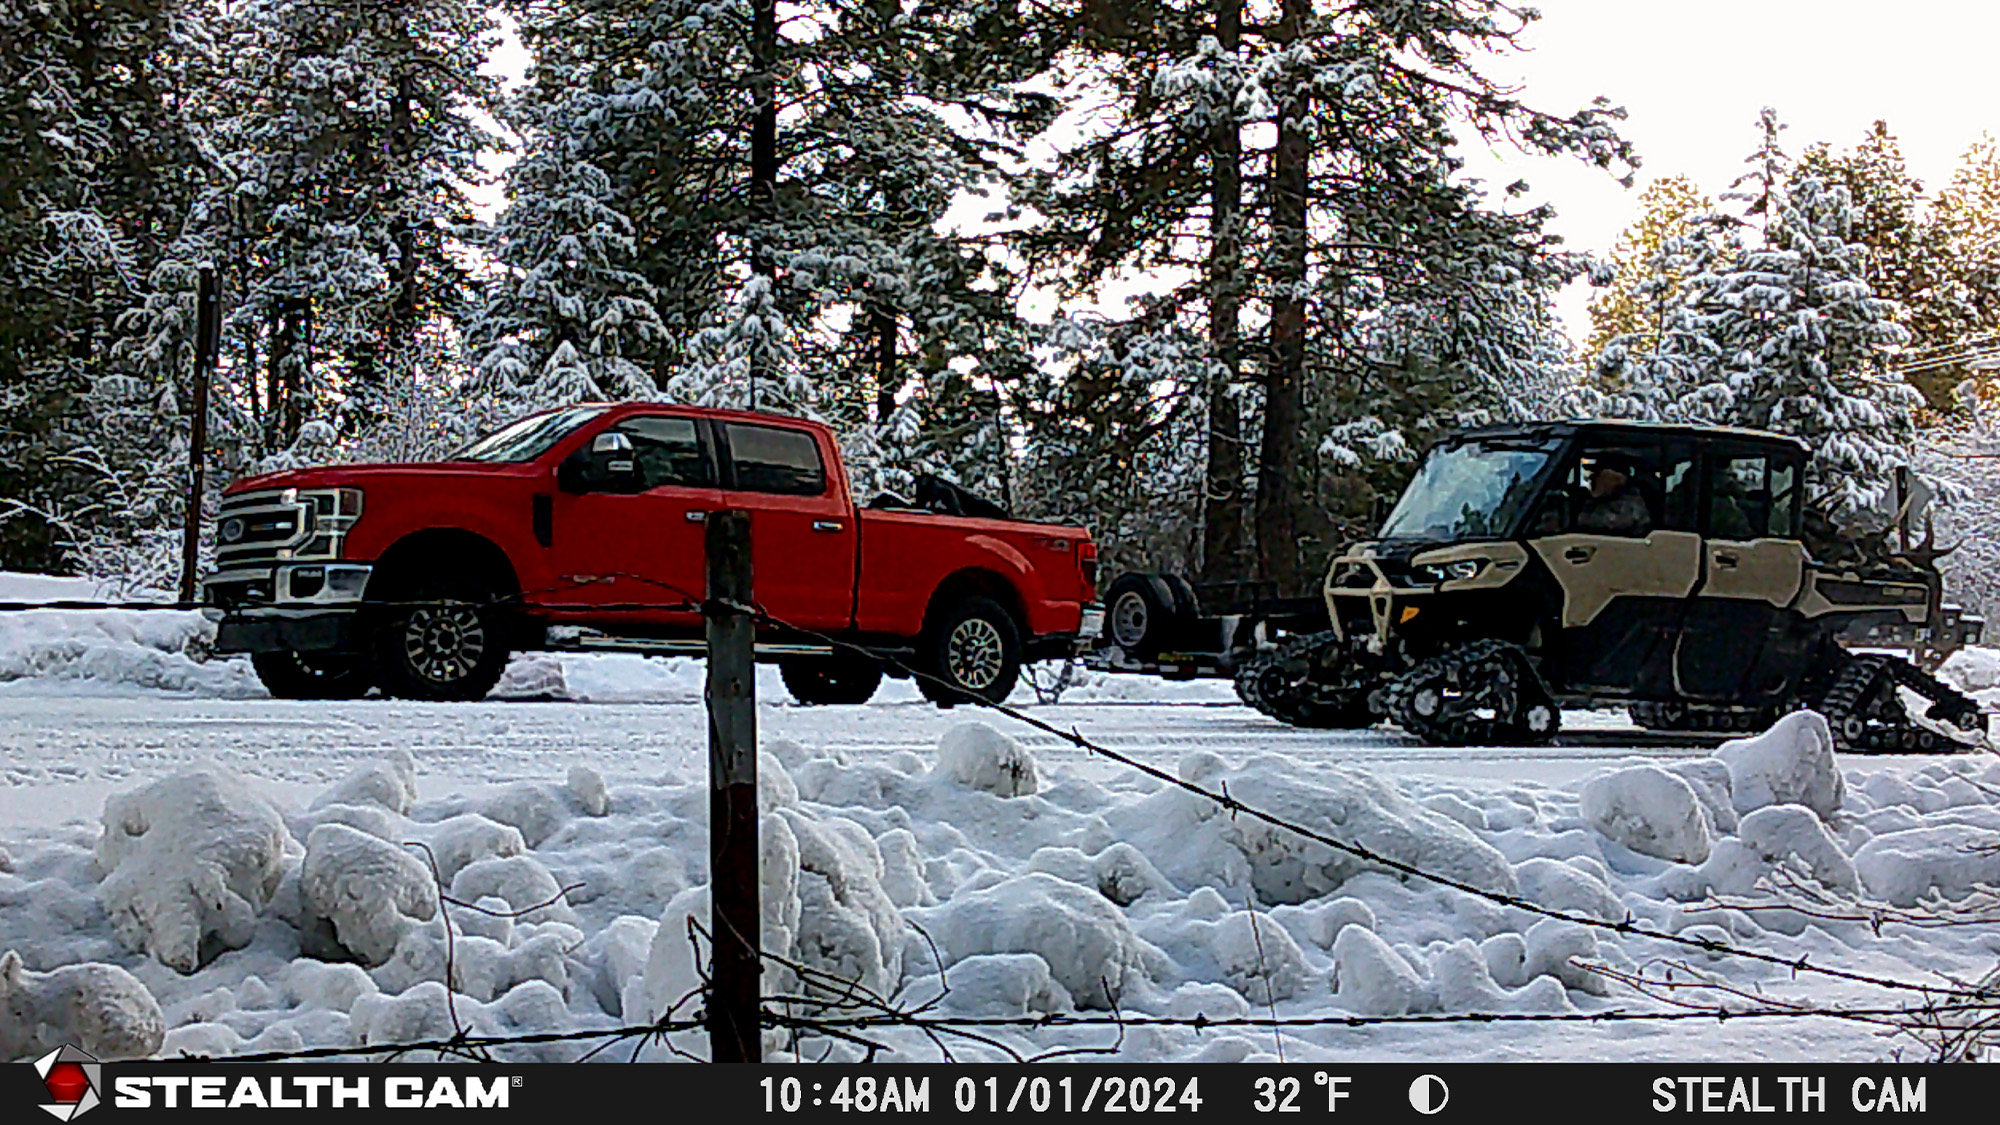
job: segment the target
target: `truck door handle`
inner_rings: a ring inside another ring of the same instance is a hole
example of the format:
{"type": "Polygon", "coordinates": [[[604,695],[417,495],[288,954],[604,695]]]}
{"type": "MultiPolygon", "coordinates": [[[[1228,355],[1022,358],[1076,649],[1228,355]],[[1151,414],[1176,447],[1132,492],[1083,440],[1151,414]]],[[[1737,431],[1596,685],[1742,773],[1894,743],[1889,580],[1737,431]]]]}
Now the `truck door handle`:
{"type": "Polygon", "coordinates": [[[1719,553],[1714,556],[1715,565],[1724,568],[1735,568],[1739,562],[1739,556],[1732,553],[1719,553]]]}
{"type": "Polygon", "coordinates": [[[831,533],[836,533],[844,530],[844,522],[829,520],[820,520],[812,523],[812,530],[816,532],[831,533]]]}
{"type": "Polygon", "coordinates": [[[1594,556],[1594,548],[1573,547],[1566,550],[1563,557],[1569,562],[1581,564],[1588,561],[1594,556]]]}
{"type": "Polygon", "coordinates": [[[685,512],[685,518],[687,522],[696,523],[705,522],[706,512],[705,510],[692,509],[685,512]]]}

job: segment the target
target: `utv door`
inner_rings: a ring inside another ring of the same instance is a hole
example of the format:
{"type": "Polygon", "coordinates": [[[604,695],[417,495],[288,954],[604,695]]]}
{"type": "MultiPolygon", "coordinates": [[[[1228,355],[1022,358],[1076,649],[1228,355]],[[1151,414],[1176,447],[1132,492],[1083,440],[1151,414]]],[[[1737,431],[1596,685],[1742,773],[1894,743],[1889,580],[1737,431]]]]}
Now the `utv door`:
{"type": "Polygon", "coordinates": [[[1671,692],[1669,656],[1680,634],[1683,612],[1700,573],[1700,537],[1695,528],[1693,449],[1685,440],[1623,434],[1587,440],[1545,504],[1531,545],[1560,589],[1559,641],[1545,659],[1565,688],[1628,693],[1648,698],[1671,692]],[[1593,507],[1607,499],[1592,494],[1592,481],[1616,466],[1626,470],[1623,488],[1644,501],[1643,518],[1636,503],[1627,503],[1632,519],[1591,519],[1593,507]]]}
{"type": "Polygon", "coordinates": [[[1794,449],[1745,443],[1712,445],[1705,451],[1702,494],[1703,526],[1702,573],[1674,663],[1678,689],[1687,698],[1752,705],[1784,694],[1803,659],[1804,631],[1783,628],[1782,620],[1800,593],[1804,572],[1804,550],[1797,537],[1802,456],[1794,449]]]}

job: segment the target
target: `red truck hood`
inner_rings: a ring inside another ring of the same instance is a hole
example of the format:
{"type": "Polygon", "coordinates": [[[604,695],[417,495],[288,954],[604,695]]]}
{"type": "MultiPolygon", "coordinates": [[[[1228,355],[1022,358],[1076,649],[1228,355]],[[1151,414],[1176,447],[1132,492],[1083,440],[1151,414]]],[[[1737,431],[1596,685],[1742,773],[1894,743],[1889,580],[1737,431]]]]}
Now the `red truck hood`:
{"type": "Polygon", "coordinates": [[[280,488],[365,487],[371,483],[420,478],[434,488],[439,481],[456,477],[463,479],[486,478],[527,467],[519,464],[460,461],[393,464],[357,464],[288,470],[241,478],[231,483],[225,491],[225,495],[247,491],[280,488]]]}

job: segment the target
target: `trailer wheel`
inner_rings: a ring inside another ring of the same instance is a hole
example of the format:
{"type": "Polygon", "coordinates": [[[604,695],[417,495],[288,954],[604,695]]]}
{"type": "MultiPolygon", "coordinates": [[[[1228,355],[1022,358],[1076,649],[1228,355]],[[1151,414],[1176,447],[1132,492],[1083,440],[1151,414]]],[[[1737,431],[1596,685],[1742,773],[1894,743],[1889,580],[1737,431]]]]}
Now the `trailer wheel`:
{"type": "Polygon", "coordinates": [[[786,688],[798,703],[806,705],[848,705],[866,703],[879,687],[883,674],[879,664],[853,657],[829,656],[785,660],[780,663],[780,673],[786,688]]]}
{"type": "Polygon", "coordinates": [[[1007,698],[1019,679],[1021,660],[1020,631],[1009,611],[989,598],[974,596],[957,602],[938,617],[925,642],[920,670],[928,675],[918,677],[919,689],[926,698],[944,707],[976,699],[999,704],[1007,698]]]}
{"type": "Polygon", "coordinates": [[[1150,658],[1169,646],[1177,626],[1182,620],[1174,593],[1164,576],[1149,573],[1127,572],[1114,580],[1105,595],[1105,635],[1131,658],[1142,660],[1150,658]]]}
{"type": "Polygon", "coordinates": [[[361,698],[374,686],[374,675],[365,658],[341,653],[274,651],[252,654],[251,663],[258,677],[274,698],[293,700],[336,700],[361,698]]]}

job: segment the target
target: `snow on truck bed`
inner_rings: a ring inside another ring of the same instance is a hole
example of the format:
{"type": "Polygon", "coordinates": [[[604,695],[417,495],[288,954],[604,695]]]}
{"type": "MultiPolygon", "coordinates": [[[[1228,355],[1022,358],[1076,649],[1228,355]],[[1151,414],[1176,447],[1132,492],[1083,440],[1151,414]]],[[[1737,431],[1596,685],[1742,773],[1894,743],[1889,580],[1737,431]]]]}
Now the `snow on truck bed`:
{"type": "MultiPolygon", "coordinates": [[[[699,664],[621,658],[524,658],[509,674],[516,696],[599,703],[292,706],[265,702],[244,661],[202,661],[198,615],[102,612],[0,614],[0,858],[0,1001],[67,1012],[80,988],[115,999],[106,1053],[225,1054],[441,1038],[457,1019],[495,1035],[614,1026],[659,1018],[692,987],[687,920],[706,920],[706,807],[699,664]],[[546,902],[571,885],[563,900],[516,919],[468,910],[449,898],[503,912],[546,902]],[[453,928],[455,980],[443,983],[444,926],[453,928]]],[[[1118,1012],[1183,1017],[1602,1012],[1663,1007],[1583,965],[1631,972],[1669,960],[1784,1000],[1880,1007],[1910,996],[1559,921],[1376,868],[976,712],[935,713],[890,685],[878,707],[821,709],[761,705],[765,948],[947,1016],[1118,1012]]],[[[1962,901],[1999,881],[2000,783],[1994,758],[1836,759],[1812,715],[1714,753],[1602,752],[1549,773],[1533,751],[1428,752],[1388,732],[1297,732],[1221,704],[1228,687],[1094,676],[1055,713],[1087,733],[1113,729],[1178,776],[1424,870],[1561,909],[1899,981],[1979,980],[2000,958],[1994,926],[1923,928],[1702,907],[1709,895],[1754,895],[1777,872],[1849,904],[1962,901]]],[[[1867,1025],[1815,1018],[1692,1023],[1387,1025],[1270,1030],[1135,1028],[1123,1034],[1121,1060],[1610,1059],[1819,1060],[1927,1057],[1922,1045],[1867,1025]]],[[[1076,1028],[998,1034],[1022,1052],[1112,1044],[1115,1031],[1076,1028]]],[[[4,577],[0,599],[78,597],[73,586],[4,577]]],[[[503,1048],[502,1058],[568,1060],[592,1044],[503,1048]]],[[[899,1059],[937,1058],[922,1036],[884,1030],[899,1059]]],[[[36,1052],[0,1033],[0,1055],[36,1052]]],[[[966,1044],[959,1059],[1001,1057],[966,1044]]]]}

